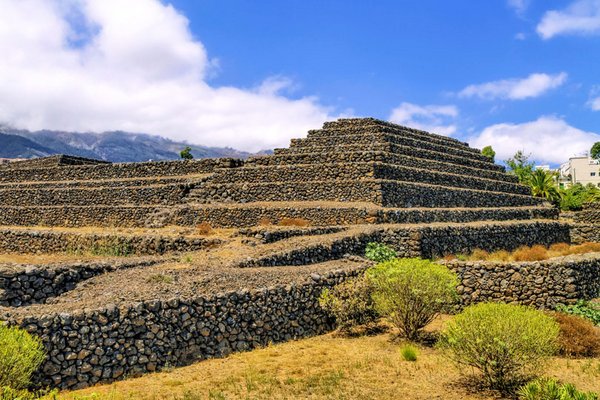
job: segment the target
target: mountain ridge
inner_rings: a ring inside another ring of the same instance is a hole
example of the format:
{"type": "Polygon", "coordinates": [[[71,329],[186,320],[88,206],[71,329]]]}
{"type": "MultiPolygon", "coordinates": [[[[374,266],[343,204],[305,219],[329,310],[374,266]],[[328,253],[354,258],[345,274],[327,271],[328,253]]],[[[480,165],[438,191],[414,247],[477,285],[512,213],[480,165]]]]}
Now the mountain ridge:
{"type": "MultiPolygon", "coordinates": [[[[211,147],[179,142],[156,135],[118,131],[109,131],[100,133],[45,130],[32,131],[14,128],[4,125],[0,125],[0,158],[33,158],[49,156],[59,154],[65,154],[114,162],[137,162],[153,160],[173,160],[181,158],[178,153],[187,146],[192,147],[192,153],[195,158],[217,158],[221,157],[246,158],[254,154],[227,147],[211,147]]],[[[271,151],[264,151],[255,154],[267,154],[271,151]]]]}

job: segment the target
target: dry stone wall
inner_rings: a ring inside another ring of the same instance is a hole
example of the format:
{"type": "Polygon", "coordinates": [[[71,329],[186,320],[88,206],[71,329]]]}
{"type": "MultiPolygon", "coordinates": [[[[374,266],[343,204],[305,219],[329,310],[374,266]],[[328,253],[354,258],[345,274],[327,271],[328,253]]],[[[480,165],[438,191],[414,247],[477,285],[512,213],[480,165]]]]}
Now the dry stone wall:
{"type": "Polygon", "coordinates": [[[243,160],[224,158],[222,159],[208,159],[184,161],[169,161],[91,165],[54,167],[50,168],[20,169],[0,169],[0,182],[55,181],[82,180],[117,179],[136,178],[158,176],[176,176],[214,172],[218,168],[235,168],[243,165],[243,160]]]}
{"type": "Polygon", "coordinates": [[[571,239],[573,243],[579,244],[589,242],[600,242],[600,224],[593,224],[575,223],[571,225],[571,239]]]}
{"type": "Polygon", "coordinates": [[[302,163],[306,165],[328,163],[362,163],[377,162],[390,164],[401,166],[442,172],[461,175],[474,176],[514,183],[518,183],[518,178],[514,175],[507,174],[496,169],[492,169],[476,168],[471,166],[439,161],[400,154],[389,153],[384,151],[366,151],[362,150],[350,153],[338,152],[333,149],[325,149],[324,147],[323,152],[250,157],[244,165],[248,166],[280,166],[294,164],[298,165],[302,163]]]}
{"type": "Polygon", "coordinates": [[[101,274],[127,268],[150,266],[156,264],[160,260],[129,260],[127,261],[114,261],[67,263],[49,266],[43,266],[16,264],[12,265],[0,265],[0,306],[17,307],[38,303],[44,303],[50,298],[58,296],[73,289],[78,283],[101,274]]]}
{"type": "Polygon", "coordinates": [[[194,186],[194,184],[180,183],[155,186],[123,187],[76,188],[20,189],[10,189],[0,190],[0,203],[15,206],[52,206],[56,205],[83,206],[92,204],[99,204],[116,205],[129,204],[133,205],[137,204],[152,205],[150,204],[171,205],[179,204],[194,186]]]}
{"type": "Polygon", "coordinates": [[[356,152],[369,151],[392,153],[441,162],[453,163],[465,166],[481,169],[504,172],[504,167],[484,161],[476,160],[459,155],[449,154],[445,152],[438,151],[434,151],[389,143],[372,143],[368,144],[341,144],[335,147],[323,146],[316,146],[288,149],[290,148],[274,149],[274,155],[278,157],[283,156],[293,156],[307,154],[325,154],[334,152],[347,154],[356,152]]]}
{"type": "Polygon", "coordinates": [[[553,208],[533,207],[474,209],[437,209],[433,210],[415,209],[384,209],[360,207],[328,206],[287,206],[281,205],[237,207],[194,207],[186,206],[167,208],[159,206],[124,206],[119,207],[103,206],[57,207],[4,207],[0,213],[0,225],[41,226],[65,226],[69,227],[86,226],[119,227],[161,227],[166,225],[195,226],[204,222],[208,223],[213,227],[248,227],[260,225],[264,220],[277,225],[283,218],[300,218],[308,220],[311,225],[343,225],[367,223],[412,223],[495,221],[541,219],[557,219],[558,211],[553,208]]]}
{"type": "Polygon", "coordinates": [[[294,249],[242,262],[237,266],[246,267],[297,265],[305,265],[338,259],[350,254],[363,255],[368,242],[381,242],[395,249],[399,257],[410,257],[435,258],[453,254],[468,253],[475,249],[490,251],[501,250],[513,250],[520,246],[539,244],[548,246],[555,243],[570,243],[569,225],[556,222],[542,222],[516,223],[508,224],[462,225],[422,226],[407,228],[374,228],[361,233],[342,235],[338,238],[298,249],[294,249]]]}
{"type": "Polygon", "coordinates": [[[240,203],[270,201],[330,201],[353,202],[368,202],[388,207],[500,207],[513,207],[539,205],[543,203],[541,199],[525,195],[429,185],[418,183],[372,179],[350,180],[321,181],[273,182],[249,184],[218,184],[212,183],[200,184],[189,196],[189,201],[201,203],[240,203]]]}
{"type": "Polygon", "coordinates": [[[275,166],[248,168],[250,167],[219,171],[210,182],[217,183],[243,182],[248,184],[252,183],[294,181],[298,182],[309,181],[348,180],[359,180],[367,177],[391,180],[397,180],[456,187],[531,195],[530,189],[526,186],[500,180],[484,179],[474,176],[467,176],[410,167],[397,166],[383,163],[345,163],[331,164],[324,162],[320,164],[275,166]]]}
{"type": "Polygon", "coordinates": [[[427,140],[416,139],[411,137],[377,132],[372,133],[367,131],[364,131],[359,134],[353,135],[335,135],[319,137],[310,137],[303,139],[291,139],[290,152],[292,152],[297,149],[310,148],[317,146],[328,147],[332,147],[349,144],[356,145],[369,145],[373,143],[388,143],[394,145],[439,152],[455,156],[469,158],[477,161],[486,162],[493,165],[486,156],[484,156],[477,150],[465,147],[457,147],[440,144],[427,140]]]}
{"type": "Polygon", "coordinates": [[[600,225],[600,202],[595,202],[597,203],[593,203],[585,205],[582,211],[576,212],[574,216],[574,220],[579,223],[590,224],[595,224],[600,225]]]}
{"type": "Polygon", "coordinates": [[[451,261],[443,263],[458,274],[460,283],[458,288],[463,304],[466,305],[477,302],[490,301],[525,304],[541,308],[552,308],[559,304],[574,304],[579,299],[590,299],[600,296],[600,253],[563,257],[543,261],[529,262],[473,262],[451,261]]]}
{"type": "Polygon", "coordinates": [[[362,268],[349,271],[340,270],[321,275],[312,275],[308,281],[302,284],[223,293],[190,299],[150,300],[123,307],[108,305],[102,310],[87,310],[74,314],[67,313],[26,317],[21,320],[10,320],[9,323],[19,325],[41,338],[49,356],[36,379],[38,384],[70,389],[86,387],[99,382],[106,382],[141,373],[157,371],[166,366],[182,365],[205,358],[224,356],[233,351],[242,351],[274,343],[320,334],[333,329],[332,321],[319,306],[318,298],[324,288],[330,287],[358,274],[362,268]]]}
{"type": "Polygon", "coordinates": [[[22,230],[0,229],[0,253],[34,253],[38,254],[47,253],[89,253],[101,255],[160,255],[171,252],[197,251],[215,246],[221,243],[221,239],[211,238],[174,236],[148,235],[114,234],[88,234],[60,231],[22,230]]]}

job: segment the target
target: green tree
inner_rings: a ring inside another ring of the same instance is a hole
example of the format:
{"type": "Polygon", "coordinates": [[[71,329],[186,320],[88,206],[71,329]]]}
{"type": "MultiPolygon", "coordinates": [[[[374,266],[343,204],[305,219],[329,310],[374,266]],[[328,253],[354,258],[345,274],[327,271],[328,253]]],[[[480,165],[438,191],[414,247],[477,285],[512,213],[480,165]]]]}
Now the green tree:
{"type": "Polygon", "coordinates": [[[600,142],[596,142],[591,148],[590,152],[590,156],[594,159],[600,160],[600,142]]]}
{"type": "Polygon", "coordinates": [[[521,183],[527,183],[534,169],[534,163],[529,161],[530,155],[525,155],[523,151],[519,149],[514,156],[505,161],[508,168],[508,172],[512,174],[516,175],[521,183]]]}
{"type": "Polygon", "coordinates": [[[482,154],[487,157],[493,162],[495,161],[496,152],[493,150],[492,146],[485,146],[481,151],[482,154]]]}
{"type": "Polygon", "coordinates": [[[180,152],[180,157],[185,160],[190,160],[194,158],[191,152],[192,148],[188,146],[180,152]]]}
{"type": "Polygon", "coordinates": [[[544,198],[552,202],[558,203],[560,200],[560,195],[556,181],[556,173],[541,169],[537,169],[530,174],[527,182],[531,188],[533,196],[544,198]]]}

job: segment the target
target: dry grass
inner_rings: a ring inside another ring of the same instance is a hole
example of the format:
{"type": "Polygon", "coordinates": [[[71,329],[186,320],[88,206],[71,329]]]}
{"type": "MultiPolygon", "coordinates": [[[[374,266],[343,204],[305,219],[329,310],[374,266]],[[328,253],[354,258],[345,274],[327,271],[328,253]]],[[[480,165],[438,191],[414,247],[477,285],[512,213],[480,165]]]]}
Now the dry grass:
{"type": "Polygon", "coordinates": [[[265,217],[261,218],[260,219],[258,222],[258,225],[261,226],[269,226],[273,225],[272,221],[268,218],[265,217]]]}
{"type": "Polygon", "coordinates": [[[304,227],[310,225],[310,221],[306,219],[302,218],[282,218],[279,222],[280,227],[281,226],[289,226],[304,227]]]}
{"type": "Polygon", "coordinates": [[[210,235],[213,233],[213,229],[210,224],[206,222],[203,222],[196,226],[196,233],[203,236],[210,235]]]}
{"type": "MultiPolygon", "coordinates": [[[[226,358],[203,361],[193,365],[111,384],[63,394],[62,399],[84,399],[96,392],[96,399],[299,399],[494,399],[498,396],[489,392],[477,392],[465,385],[462,376],[456,368],[436,350],[418,345],[418,359],[413,362],[404,360],[400,351],[402,345],[393,340],[394,334],[384,334],[368,337],[348,338],[329,334],[313,338],[271,346],[245,353],[234,354],[226,358]]],[[[579,360],[555,358],[549,365],[545,375],[573,383],[582,390],[600,391],[600,359],[585,359],[579,360]]]]}
{"type": "Polygon", "coordinates": [[[556,243],[547,248],[541,245],[527,246],[522,246],[512,252],[501,250],[490,253],[484,250],[476,249],[469,255],[446,255],[443,260],[462,259],[472,261],[477,261],[481,260],[488,261],[539,261],[551,258],[577,254],[582,254],[594,252],[600,252],[600,243],[586,243],[578,245],[570,245],[566,243],[556,243]]]}
{"type": "Polygon", "coordinates": [[[52,253],[48,254],[28,254],[6,253],[0,253],[0,263],[34,264],[50,264],[75,261],[84,261],[103,260],[107,258],[106,256],[87,254],[52,253]]]}
{"type": "Polygon", "coordinates": [[[516,261],[539,261],[544,260],[549,258],[549,254],[547,248],[541,245],[535,245],[531,247],[525,246],[520,247],[513,252],[512,258],[516,261]]]}
{"type": "Polygon", "coordinates": [[[560,333],[559,342],[561,354],[572,357],[591,357],[600,355],[600,328],[595,326],[589,321],[580,317],[563,313],[557,312],[551,314],[560,325],[560,333]]]}

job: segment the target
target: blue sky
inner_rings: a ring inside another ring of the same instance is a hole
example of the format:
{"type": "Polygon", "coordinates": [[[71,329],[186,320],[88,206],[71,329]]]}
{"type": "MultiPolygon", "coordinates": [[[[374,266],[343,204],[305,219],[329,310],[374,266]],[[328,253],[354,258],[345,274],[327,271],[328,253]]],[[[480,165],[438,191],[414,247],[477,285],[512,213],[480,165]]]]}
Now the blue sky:
{"type": "Polygon", "coordinates": [[[120,129],[152,133],[201,144],[224,145],[253,150],[286,145],[290,137],[300,137],[326,120],[344,116],[372,116],[468,140],[476,147],[493,144],[502,159],[522,148],[540,162],[555,164],[588,150],[600,135],[600,0],[402,1],[353,2],[341,1],[277,1],[107,0],[0,0],[0,52],[14,56],[0,62],[0,74],[11,79],[0,84],[0,122],[31,129],[45,128],[96,131],[120,129]]]}

